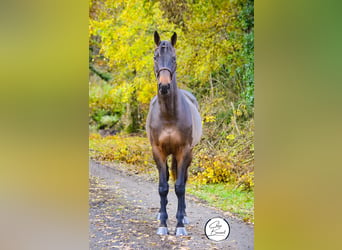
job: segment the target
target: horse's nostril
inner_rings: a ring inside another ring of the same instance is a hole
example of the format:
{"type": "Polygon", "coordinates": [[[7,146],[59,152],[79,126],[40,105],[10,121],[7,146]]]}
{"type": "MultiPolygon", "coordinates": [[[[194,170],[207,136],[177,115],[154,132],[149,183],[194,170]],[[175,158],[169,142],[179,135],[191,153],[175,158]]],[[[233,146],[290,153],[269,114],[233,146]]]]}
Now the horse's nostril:
{"type": "Polygon", "coordinates": [[[159,89],[161,93],[162,95],[163,93],[163,95],[168,93],[168,91],[170,88],[170,84],[159,84],[159,89]]]}

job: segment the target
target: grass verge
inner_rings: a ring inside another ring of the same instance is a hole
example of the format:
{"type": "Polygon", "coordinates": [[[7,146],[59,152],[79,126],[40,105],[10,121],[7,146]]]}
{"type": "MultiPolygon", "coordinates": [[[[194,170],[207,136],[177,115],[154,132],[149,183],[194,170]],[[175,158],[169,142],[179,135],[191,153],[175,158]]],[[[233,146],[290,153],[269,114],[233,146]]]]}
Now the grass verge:
{"type": "Polygon", "coordinates": [[[228,211],[236,216],[246,222],[254,223],[254,191],[245,191],[240,188],[235,188],[233,185],[224,183],[212,184],[207,184],[201,185],[194,183],[189,183],[187,186],[187,192],[203,200],[208,202],[209,205],[216,207],[224,211],[228,211]]]}

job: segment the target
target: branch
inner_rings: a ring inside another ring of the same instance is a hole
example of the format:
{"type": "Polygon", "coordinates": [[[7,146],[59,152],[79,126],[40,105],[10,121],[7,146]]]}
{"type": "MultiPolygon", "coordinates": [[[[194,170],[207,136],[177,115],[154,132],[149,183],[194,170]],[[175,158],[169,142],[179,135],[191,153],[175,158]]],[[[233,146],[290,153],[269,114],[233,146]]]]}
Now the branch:
{"type": "Polygon", "coordinates": [[[236,122],[235,110],[234,105],[231,101],[230,103],[233,110],[233,114],[234,120],[233,118],[233,123],[238,134],[239,136],[240,134],[240,132],[238,126],[236,122]]]}
{"type": "Polygon", "coordinates": [[[89,69],[94,73],[97,75],[103,80],[108,82],[111,78],[109,74],[107,73],[103,73],[99,71],[91,64],[89,64],[89,69]]]}

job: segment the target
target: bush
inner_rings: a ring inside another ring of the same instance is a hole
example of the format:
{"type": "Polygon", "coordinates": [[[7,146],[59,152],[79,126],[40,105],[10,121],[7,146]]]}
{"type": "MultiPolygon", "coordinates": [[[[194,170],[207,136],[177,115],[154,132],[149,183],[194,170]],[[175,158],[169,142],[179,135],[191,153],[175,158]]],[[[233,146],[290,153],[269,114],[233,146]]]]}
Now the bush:
{"type": "MultiPolygon", "coordinates": [[[[240,126],[239,135],[232,129],[223,134],[229,133],[223,139],[222,135],[218,140],[217,137],[211,141],[205,136],[201,143],[194,149],[194,154],[192,166],[190,169],[192,176],[191,180],[197,182],[204,184],[215,183],[229,183],[233,184],[237,187],[241,186],[246,190],[252,190],[254,186],[254,144],[253,140],[254,132],[254,119],[244,122],[244,127],[240,126]],[[216,145],[212,145],[211,143],[216,143],[216,145]]],[[[211,126],[209,123],[207,126],[211,126]]]]}
{"type": "Polygon", "coordinates": [[[152,157],[150,144],[146,138],[135,136],[129,136],[121,134],[116,135],[112,136],[103,137],[98,134],[90,134],[89,143],[90,153],[90,157],[97,160],[102,161],[121,162],[134,165],[138,168],[143,169],[150,168],[155,165],[152,157]]]}
{"type": "Polygon", "coordinates": [[[120,128],[121,124],[120,123],[122,116],[125,111],[125,107],[121,101],[120,102],[122,93],[115,90],[115,86],[111,84],[107,83],[91,83],[89,90],[89,122],[91,126],[95,126],[99,129],[109,129],[120,128]]]}

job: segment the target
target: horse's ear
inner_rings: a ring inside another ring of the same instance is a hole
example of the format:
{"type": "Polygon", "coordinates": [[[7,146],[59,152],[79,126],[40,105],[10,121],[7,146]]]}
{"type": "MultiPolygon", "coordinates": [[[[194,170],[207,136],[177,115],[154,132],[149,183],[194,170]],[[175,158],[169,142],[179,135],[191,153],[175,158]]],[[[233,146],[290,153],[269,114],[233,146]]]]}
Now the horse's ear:
{"type": "Polygon", "coordinates": [[[172,46],[175,46],[177,39],[177,35],[175,31],[171,38],[171,42],[172,46]]]}
{"type": "Polygon", "coordinates": [[[160,37],[157,31],[155,31],[154,34],[154,41],[157,46],[159,46],[160,42],[160,37]]]}

